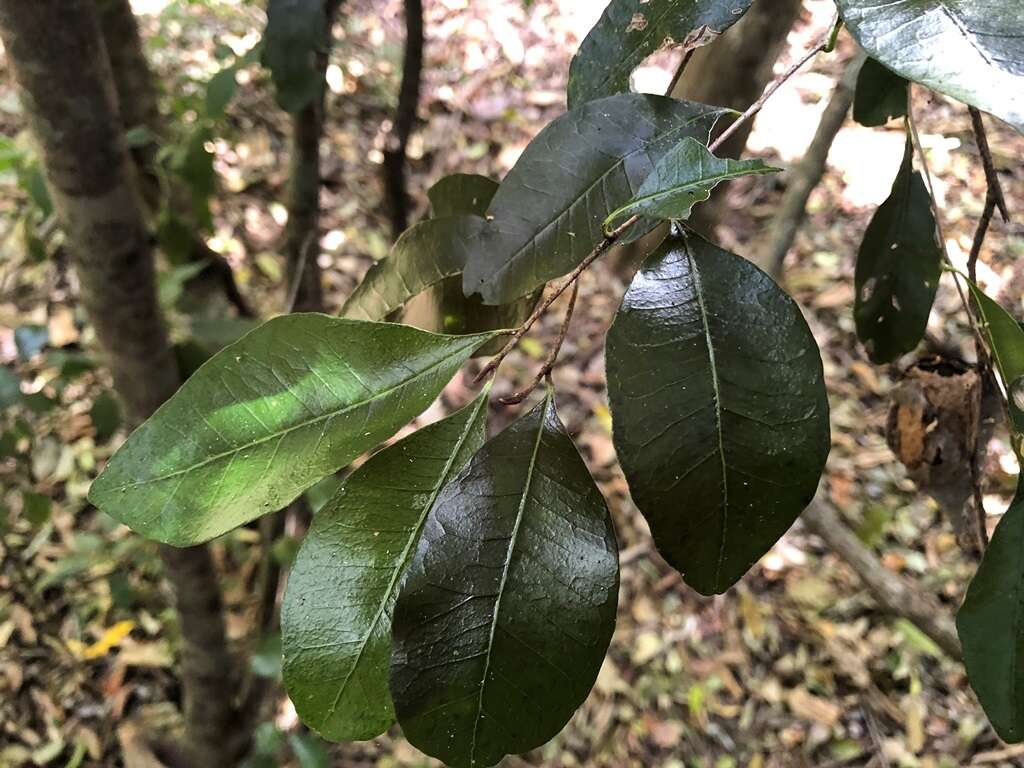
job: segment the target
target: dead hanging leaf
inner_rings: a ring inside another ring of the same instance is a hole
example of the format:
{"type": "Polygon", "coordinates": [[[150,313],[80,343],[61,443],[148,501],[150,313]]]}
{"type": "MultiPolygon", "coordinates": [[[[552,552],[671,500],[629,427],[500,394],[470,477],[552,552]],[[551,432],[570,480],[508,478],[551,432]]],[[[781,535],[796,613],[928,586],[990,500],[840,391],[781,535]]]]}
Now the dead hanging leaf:
{"type": "Polygon", "coordinates": [[[976,370],[960,361],[931,356],[918,361],[906,373],[903,380],[893,392],[887,427],[887,442],[921,491],[933,497],[950,521],[965,552],[979,553],[982,546],[977,516],[973,506],[981,413],[982,381],[976,370]]]}

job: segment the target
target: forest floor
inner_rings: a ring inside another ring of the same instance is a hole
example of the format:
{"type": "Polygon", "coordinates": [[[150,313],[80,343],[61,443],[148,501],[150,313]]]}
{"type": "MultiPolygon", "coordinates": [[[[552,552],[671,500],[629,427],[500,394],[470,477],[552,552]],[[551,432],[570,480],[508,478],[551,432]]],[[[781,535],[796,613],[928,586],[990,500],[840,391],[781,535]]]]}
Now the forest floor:
{"type": "MultiPolygon", "coordinates": [[[[583,277],[578,311],[556,373],[559,409],[607,498],[621,538],[622,578],[618,623],[605,664],[589,699],[554,742],[504,765],[605,768],[739,768],[860,766],[920,768],[1024,764],[1024,749],[1003,746],[986,722],[962,670],[908,621],[882,613],[849,568],[799,524],[728,594],[709,600],[689,590],[655,552],[614,459],[603,379],[602,338],[629,279],[600,261],[583,277]]],[[[0,362],[20,375],[23,398],[0,417],[0,765],[118,765],[138,750],[140,717],[151,718],[179,696],[171,668],[176,630],[153,547],[88,506],[88,481],[121,440],[105,374],[89,358],[91,340],[75,302],[73,278],[58,259],[41,258],[23,223],[30,195],[0,175],[0,362]]],[[[903,133],[895,123],[887,130],[847,126],[836,141],[824,180],[811,199],[809,217],[788,258],[783,282],[802,305],[822,350],[832,410],[833,446],[821,492],[891,570],[914,581],[953,614],[974,569],[933,502],[919,494],[885,442],[889,394],[907,364],[873,367],[855,338],[852,313],[854,259],[871,212],[887,195],[903,150],[903,133]]],[[[428,48],[419,124],[412,145],[410,192],[421,214],[428,186],[450,172],[477,172],[500,178],[539,129],[563,110],[566,73],[572,52],[601,9],[595,0],[426,1],[428,48]]],[[[401,2],[349,0],[332,60],[321,250],[329,310],[336,310],[368,265],[387,254],[391,240],[380,181],[381,152],[401,68],[401,2]]],[[[274,253],[282,230],[288,125],[257,68],[246,69],[215,144],[218,185],[210,244],[231,262],[242,289],[264,316],[284,310],[281,260],[274,253]]],[[[214,41],[239,53],[255,42],[261,14],[240,2],[139,1],[155,64],[170,95],[193,91],[219,67],[214,41]]],[[[921,92],[914,101],[953,263],[964,263],[986,192],[965,109],[921,92]]],[[[821,57],[779,91],[757,122],[750,149],[785,169],[801,156],[852,45],[846,40],[835,55],[821,57]]],[[[313,739],[287,741],[302,730],[283,693],[260,736],[281,765],[434,766],[394,731],[369,743],[332,747],[328,764],[313,739]]],[[[280,673],[274,638],[249,642],[254,607],[250,589],[264,552],[254,531],[244,529],[217,541],[232,637],[251,650],[259,674],[280,673]]],[[[718,239],[743,255],[756,254],[783,190],[779,177],[753,177],[730,187],[718,239]]],[[[982,283],[1020,314],[1024,227],[996,221],[983,256],[982,283]]],[[[945,281],[929,325],[929,344],[972,360],[973,344],[957,294],[945,281]]],[[[530,379],[560,321],[559,306],[502,369],[494,394],[507,394],[530,379]]],[[[990,136],[1012,209],[1024,202],[1024,138],[990,120],[990,136]]],[[[999,437],[993,440],[984,492],[990,530],[1007,505],[1017,466],[999,437]]],[[[828,0],[812,0],[781,67],[822,34],[832,13],[828,0]]],[[[16,98],[5,77],[0,86],[0,134],[14,138],[23,127],[16,98]]],[[[461,376],[421,420],[435,419],[472,396],[461,376]]],[[[176,306],[182,275],[165,267],[160,286],[169,307],[176,306]]],[[[650,67],[643,82],[663,87],[671,72],[650,67]]],[[[521,411],[494,406],[495,430],[521,411]]],[[[172,307],[173,331],[187,333],[189,319],[172,307]]],[[[286,559],[297,542],[283,541],[273,553],[286,559]]]]}

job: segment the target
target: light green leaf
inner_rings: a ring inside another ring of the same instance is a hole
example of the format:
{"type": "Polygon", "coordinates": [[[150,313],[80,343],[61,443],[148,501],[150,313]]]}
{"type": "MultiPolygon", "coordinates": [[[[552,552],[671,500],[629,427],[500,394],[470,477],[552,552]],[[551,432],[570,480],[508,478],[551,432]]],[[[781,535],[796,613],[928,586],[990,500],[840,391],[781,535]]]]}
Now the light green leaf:
{"type": "Polygon", "coordinates": [[[550,394],[538,407],[486,444],[444,489],[430,513],[401,589],[394,615],[391,689],[402,733],[416,747],[456,768],[493,765],[506,754],[526,752],[556,735],[587,696],[597,676],[614,627],[618,586],[617,544],[606,505],[558,417],[550,394]]]}
{"type": "Polygon", "coordinates": [[[836,0],[846,26],[857,41],[871,56],[899,75],[991,113],[1014,126],[1019,131],[1024,131],[1024,4],[1015,0],[836,0]]]}
{"type": "Polygon", "coordinates": [[[425,220],[413,226],[401,236],[388,256],[372,266],[362,281],[343,306],[341,316],[354,319],[382,320],[416,295],[462,272],[470,251],[474,249],[487,221],[471,214],[425,220]]]}
{"type": "Polygon", "coordinates": [[[820,352],[796,303],[756,266],[693,235],[671,238],[644,263],[627,292],[607,337],[607,379],[617,453],[636,505],[648,520],[659,552],[702,595],[728,590],[786,531],[814,496],[830,448],[829,411],[820,352]]]}
{"type": "Polygon", "coordinates": [[[751,5],[752,0],[611,0],[600,19],[584,40],[570,66],[568,89],[568,104],[571,109],[591,100],[628,91],[631,74],[647,57],[670,42],[688,50],[707,44],[741,18],[751,5]]]}
{"type": "Polygon", "coordinates": [[[1024,458],[1024,328],[998,303],[989,297],[974,284],[967,281],[980,313],[982,322],[981,330],[985,336],[1008,395],[1008,405],[1011,421],[1011,430],[1015,436],[1014,442],[1018,455],[1024,458]]]}
{"type": "Polygon", "coordinates": [[[391,652],[391,619],[400,579],[413,553],[427,515],[442,490],[486,440],[487,392],[465,409],[377,453],[346,480],[328,504],[318,512],[291,571],[282,609],[285,684],[302,721],[326,738],[335,741],[368,740],[384,732],[395,720],[387,684],[391,652]]]}
{"type": "Polygon", "coordinates": [[[739,160],[717,157],[701,142],[688,137],[666,153],[643,183],[634,198],[609,215],[604,223],[604,230],[610,233],[616,223],[633,215],[642,215],[663,220],[680,220],[688,218],[694,205],[709,198],[712,189],[722,182],[748,175],[774,173],[781,169],[769,166],[759,159],[739,160]]]}
{"type": "Polygon", "coordinates": [[[604,238],[602,224],[609,213],[632,199],[662,156],[687,136],[705,142],[723,109],[644,94],[621,94],[586,103],[549,124],[530,144],[500,186],[488,210],[488,222],[478,239],[465,268],[463,285],[466,295],[480,293],[486,304],[503,304],[525,295],[575,268],[604,238]]]}
{"type": "Polygon", "coordinates": [[[297,314],[272,319],[210,359],[117,452],[89,490],[91,502],[144,536],[183,547],[203,542],[287,504],[318,481],[381,442],[426,408],[470,355],[495,334],[460,337],[434,335],[403,326],[354,321],[313,314],[297,314]]]}

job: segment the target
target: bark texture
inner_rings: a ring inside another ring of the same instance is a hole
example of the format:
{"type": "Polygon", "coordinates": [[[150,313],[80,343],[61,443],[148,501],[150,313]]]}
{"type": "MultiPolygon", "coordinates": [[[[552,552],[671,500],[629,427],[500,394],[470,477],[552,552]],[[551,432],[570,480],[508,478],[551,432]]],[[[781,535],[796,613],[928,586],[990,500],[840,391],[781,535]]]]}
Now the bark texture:
{"type": "MultiPolygon", "coordinates": [[[[321,171],[321,140],[324,129],[326,92],[308,106],[292,115],[292,139],[290,161],[290,178],[287,199],[288,221],[284,235],[284,249],[289,290],[288,311],[313,312],[323,311],[323,296],[320,271],[317,261],[319,242],[321,171]]],[[[326,0],[324,7],[328,31],[332,26],[342,0],[326,0]]],[[[324,50],[318,55],[317,66],[324,80],[328,64],[328,51],[324,50]]]]}
{"type": "MultiPolygon", "coordinates": [[[[97,0],[97,9],[114,80],[122,123],[126,129],[145,127],[158,139],[166,140],[168,134],[166,121],[160,111],[156,82],[146,57],[138,24],[129,0],[97,0]]],[[[137,167],[144,199],[151,215],[157,214],[163,205],[169,205],[180,219],[193,228],[188,257],[190,261],[207,264],[206,268],[189,282],[199,293],[205,284],[216,286],[243,317],[255,317],[254,313],[239,289],[230,266],[221,255],[210,249],[199,235],[192,211],[193,207],[190,192],[180,184],[173,184],[170,190],[170,200],[165,201],[155,169],[158,142],[149,142],[131,150],[137,167]]]]}
{"type": "MultiPolygon", "coordinates": [[[[178,369],[157,307],[153,261],[144,208],[117,107],[116,91],[93,0],[0,0],[0,31],[29,122],[39,146],[47,181],[80,280],[82,301],[106,355],[116,385],[134,422],[145,419],[178,388],[178,369]]],[[[229,734],[236,732],[231,696],[236,682],[225,638],[221,600],[211,557],[205,548],[178,550],[163,548],[162,555],[179,610],[184,644],[182,658],[186,727],[195,766],[229,766],[236,756],[229,734]]]]}
{"type": "Polygon", "coordinates": [[[757,264],[777,279],[781,276],[784,260],[805,218],[807,204],[811,194],[820,182],[827,166],[828,155],[836,136],[843,126],[854,99],[857,78],[866,56],[860,54],[850,62],[836,86],[822,117],[812,141],[800,162],[786,175],[786,190],[771,226],[767,245],[757,259],[757,264]]]}

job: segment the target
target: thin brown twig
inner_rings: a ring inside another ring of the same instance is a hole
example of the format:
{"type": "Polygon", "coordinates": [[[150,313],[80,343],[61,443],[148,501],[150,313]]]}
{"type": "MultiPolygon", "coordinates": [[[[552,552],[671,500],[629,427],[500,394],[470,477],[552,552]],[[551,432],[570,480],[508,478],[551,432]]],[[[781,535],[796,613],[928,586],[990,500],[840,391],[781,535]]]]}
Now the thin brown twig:
{"type": "Polygon", "coordinates": [[[480,382],[496,369],[538,320],[565,291],[578,280],[581,274],[595,261],[615,244],[629,228],[639,220],[639,216],[633,215],[603,239],[573,271],[563,283],[547,297],[543,299],[530,316],[513,333],[509,341],[487,364],[474,379],[474,383],[480,382]]]}
{"type": "MultiPolygon", "coordinates": [[[[634,215],[605,237],[569,275],[567,279],[550,295],[541,302],[530,316],[515,330],[507,343],[484,367],[474,379],[474,383],[478,383],[496,370],[511,351],[515,348],[536,322],[567,289],[574,284],[588,267],[605,253],[639,220],[640,216],[634,215]]],[[[755,116],[774,93],[801,68],[815,56],[826,48],[830,40],[835,21],[829,26],[829,31],[819,43],[767,88],[760,98],[743,113],[707,148],[713,152],[743,124],[755,116]]]]}
{"type": "Polygon", "coordinates": [[[971,118],[973,131],[982,161],[989,192],[994,196],[995,204],[1000,212],[1004,222],[1009,222],[1010,216],[1001,182],[995,167],[985,127],[981,113],[977,108],[969,105],[968,109],[971,118]]]}
{"type": "MultiPolygon", "coordinates": [[[[940,240],[942,259],[952,273],[960,300],[968,319],[975,341],[977,363],[981,376],[994,379],[994,373],[988,363],[989,357],[988,347],[975,315],[974,306],[968,299],[961,282],[962,274],[953,265],[949,257],[938,204],[927,159],[917,128],[913,110],[913,83],[908,89],[907,124],[910,130],[911,138],[921,163],[924,175],[938,235],[940,240]]],[[[971,456],[971,467],[976,523],[980,545],[983,552],[988,546],[986,515],[982,501],[981,488],[975,458],[971,456]]],[[[973,264],[969,263],[969,269],[976,266],[976,257],[973,264]]]]}
{"type": "Polygon", "coordinates": [[[522,390],[510,396],[499,398],[499,403],[506,405],[515,405],[524,401],[541,383],[544,379],[549,377],[557,361],[562,346],[566,338],[570,326],[579,292],[579,281],[577,280],[573,285],[565,315],[556,340],[544,362],[529,385],[522,390]]]}
{"type": "Polygon", "coordinates": [[[990,186],[986,194],[985,206],[977,227],[967,263],[968,275],[972,282],[977,283],[977,265],[983,245],[985,239],[998,204],[996,196],[990,186]]]}
{"type": "Polygon", "coordinates": [[[708,148],[712,153],[718,148],[744,124],[757,114],[772,95],[787,81],[808,62],[818,54],[826,49],[829,43],[836,20],[829,26],[829,31],[820,42],[795,63],[780,77],[771,83],[761,96],[726,129],[708,148]]]}

